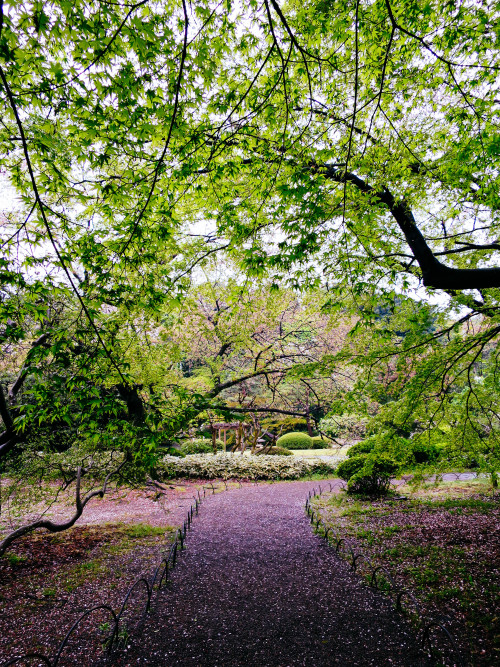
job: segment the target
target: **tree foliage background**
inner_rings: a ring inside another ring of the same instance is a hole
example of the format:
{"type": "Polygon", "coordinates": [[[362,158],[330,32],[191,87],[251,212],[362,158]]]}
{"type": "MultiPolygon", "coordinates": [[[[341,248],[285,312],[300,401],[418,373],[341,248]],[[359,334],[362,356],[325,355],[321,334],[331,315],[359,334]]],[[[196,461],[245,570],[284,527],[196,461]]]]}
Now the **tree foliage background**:
{"type": "Polygon", "coordinates": [[[0,459],[5,460],[63,437],[100,449],[125,451],[129,460],[153,460],[158,443],[208,407],[221,406],[229,396],[223,392],[255,378],[264,381],[259,408],[268,407],[285,384],[320,392],[350,367],[349,376],[366,405],[379,404],[379,429],[451,440],[458,448],[475,450],[480,465],[497,466],[498,401],[499,175],[499,17],[496,5],[484,2],[357,0],[177,2],[54,1],[0,2],[0,172],[16,193],[16,205],[3,211],[1,272],[2,368],[0,459]],[[201,274],[210,261],[231,266],[216,289],[201,274]],[[198,383],[179,377],[188,349],[201,368],[198,383]],[[345,345],[325,344],[325,321],[338,323],[345,345]],[[281,318],[303,337],[287,337],[278,327],[281,318]],[[296,317],[282,315],[295,307],[296,317]]]}

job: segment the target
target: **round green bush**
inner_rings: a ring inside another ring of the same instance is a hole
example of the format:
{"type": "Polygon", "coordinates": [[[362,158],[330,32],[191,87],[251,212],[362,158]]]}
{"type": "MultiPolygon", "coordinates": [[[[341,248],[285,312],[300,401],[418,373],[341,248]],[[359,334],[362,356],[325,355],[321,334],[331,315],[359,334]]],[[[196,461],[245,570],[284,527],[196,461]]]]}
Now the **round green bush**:
{"type": "Polygon", "coordinates": [[[359,454],[361,455],[354,456],[343,461],[338,467],[336,472],[339,477],[346,481],[350,481],[351,477],[361,471],[365,463],[367,456],[366,454],[359,454]]]}
{"type": "Polygon", "coordinates": [[[320,436],[313,436],[312,438],[313,444],[312,448],[315,449],[324,449],[331,448],[332,442],[332,441],[325,438],[324,439],[320,436]]]}
{"type": "MultiPolygon", "coordinates": [[[[197,439],[185,441],[181,447],[181,451],[185,454],[190,454],[213,453],[212,441],[208,439],[202,438],[197,438],[197,439]]],[[[223,442],[219,440],[216,440],[217,449],[222,451],[223,447],[223,442]]]]}
{"type": "Polygon", "coordinates": [[[292,450],[295,449],[311,449],[313,445],[313,440],[308,434],[299,432],[292,432],[284,435],[279,438],[276,443],[277,446],[292,450]]]}
{"type": "MultiPolygon", "coordinates": [[[[386,494],[389,489],[391,478],[398,470],[400,465],[395,459],[384,453],[366,455],[364,462],[363,467],[348,480],[348,493],[361,494],[372,496],[378,496],[386,494]]],[[[356,457],[354,457],[349,461],[354,461],[356,457]]]]}
{"type": "Polygon", "coordinates": [[[368,454],[374,449],[375,443],[371,438],[356,444],[349,448],[347,455],[350,458],[357,456],[361,454],[368,454]]]}

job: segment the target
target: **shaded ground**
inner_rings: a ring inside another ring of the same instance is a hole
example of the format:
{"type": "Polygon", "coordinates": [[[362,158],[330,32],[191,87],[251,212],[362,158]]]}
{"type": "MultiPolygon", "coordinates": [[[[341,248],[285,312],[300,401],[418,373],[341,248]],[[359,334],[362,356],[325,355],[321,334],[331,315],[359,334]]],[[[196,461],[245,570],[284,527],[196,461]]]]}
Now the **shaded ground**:
{"type": "MultiPolygon", "coordinates": [[[[108,604],[117,609],[130,585],[139,577],[150,572],[167,544],[173,539],[173,528],[182,522],[198,485],[194,481],[166,487],[168,491],[160,497],[154,492],[119,490],[99,499],[93,500],[73,529],[52,535],[45,531],[27,536],[12,545],[5,556],[0,559],[0,665],[11,655],[30,650],[37,650],[53,656],[55,648],[75,619],[86,609],[98,604],[108,604]]],[[[67,507],[54,505],[51,515],[59,519],[67,513],[67,507]]],[[[61,661],[61,667],[69,663],[66,659],[61,661]]]]}
{"type": "Polygon", "coordinates": [[[159,594],[157,605],[144,630],[139,647],[132,650],[128,658],[120,658],[119,665],[150,665],[194,667],[252,666],[287,667],[302,665],[389,665],[414,666],[421,663],[412,631],[386,598],[366,587],[333,552],[312,532],[304,512],[304,500],[313,483],[294,482],[246,488],[207,498],[189,536],[187,550],[173,574],[170,587],[159,594]]]}
{"type": "MultiPolygon", "coordinates": [[[[355,552],[360,552],[367,556],[373,565],[382,565],[387,568],[397,583],[412,591],[428,617],[449,619],[447,625],[465,655],[471,655],[473,665],[489,666],[500,663],[499,585],[500,579],[500,496],[477,492],[486,490],[487,481],[476,480],[472,482],[456,481],[421,490],[406,499],[364,502],[337,495],[314,500],[314,507],[320,507],[323,523],[348,539],[355,552]]],[[[361,574],[366,567],[361,560],[361,574]]]]}

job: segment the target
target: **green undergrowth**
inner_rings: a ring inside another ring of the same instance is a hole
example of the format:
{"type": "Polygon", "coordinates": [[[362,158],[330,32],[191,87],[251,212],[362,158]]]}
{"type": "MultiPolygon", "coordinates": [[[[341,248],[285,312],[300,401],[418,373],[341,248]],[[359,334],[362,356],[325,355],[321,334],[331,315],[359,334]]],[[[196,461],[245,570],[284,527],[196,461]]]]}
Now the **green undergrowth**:
{"type": "Polygon", "coordinates": [[[15,567],[25,563],[27,561],[27,557],[23,555],[19,555],[15,553],[9,552],[7,552],[4,556],[4,558],[8,561],[11,566],[15,567]]]}
{"type": "Polygon", "coordinates": [[[143,523],[138,523],[136,524],[123,524],[120,528],[120,532],[127,540],[134,540],[163,535],[174,530],[174,527],[154,526],[143,523]]]}
{"type": "MultiPolygon", "coordinates": [[[[345,493],[329,494],[313,499],[313,506],[320,511],[323,525],[332,529],[339,537],[348,538],[354,549],[369,558],[372,566],[384,566],[391,574],[398,584],[412,591],[427,614],[434,617],[443,615],[455,620],[453,626],[465,653],[470,654],[474,665],[490,665],[500,658],[500,638],[498,631],[499,562],[500,556],[495,535],[500,517],[500,495],[492,493],[488,481],[479,479],[465,482],[440,482],[415,489],[399,487],[398,493],[391,494],[384,500],[371,501],[349,496],[345,493]]],[[[360,560],[359,575],[370,581],[371,570],[360,560]]]]}

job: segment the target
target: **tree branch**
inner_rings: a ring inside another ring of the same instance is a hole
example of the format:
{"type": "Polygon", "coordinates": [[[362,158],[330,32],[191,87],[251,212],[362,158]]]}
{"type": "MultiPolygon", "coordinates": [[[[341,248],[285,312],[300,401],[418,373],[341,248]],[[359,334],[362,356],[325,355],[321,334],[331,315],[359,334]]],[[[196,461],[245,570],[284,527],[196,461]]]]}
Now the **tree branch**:
{"type": "Polygon", "coordinates": [[[3,421],[6,428],[9,432],[13,430],[13,421],[5,397],[2,385],[0,383],[0,415],[3,421]]]}
{"type": "Polygon", "coordinates": [[[236,379],[217,384],[207,395],[207,398],[213,398],[223,391],[249,379],[260,376],[280,372],[282,372],[286,369],[277,369],[273,370],[265,369],[267,370],[262,370],[245,375],[236,379]]]}
{"type": "Polygon", "coordinates": [[[6,430],[0,433],[0,459],[6,455],[13,448],[17,441],[16,434],[15,436],[13,420],[7,403],[2,385],[0,383],[0,415],[4,423],[6,430]]]}
{"type": "Polygon", "coordinates": [[[21,388],[28,374],[28,362],[30,358],[31,351],[35,348],[43,344],[48,338],[50,334],[46,332],[33,342],[30,350],[18,376],[13,385],[9,391],[8,395],[10,404],[13,404],[16,398],[17,394],[21,388]]]}
{"type": "Polygon", "coordinates": [[[365,181],[353,173],[341,171],[330,165],[324,165],[319,171],[326,178],[342,184],[350,183],[360,191],[370,197],[372,205],[376,205],[380,202],[386,205],[401,230],[419,265],[424,285],[431,288],[446,290],[486,289],[500,287],[500,268],[491,268],[461,269],[447,266],[441,263],[436,257],[418,228],[412,212],[407,203],[404,199],[397,201],[390,191],[386,188],[381,191],[377,191],[365,181]]]}
{"type": "Polygon", "coordinates": [[[116,469],[107,475],[101,488],[88,493],[82,501],[81,496],[81,479],[83,470],[80,465],[77,470],[75,496],[75,512],[71,518],[62,523],[56,523],[52,521],[43,519],[35,521],[30,524],[23,526],[7,535],[0,543],[0,557],[4,554],[7,548],[15,541],[21,537],[38,529],[45,529],[51,532],[61,532],[72,527],[80,517],[89,501],[96,496],[102,497],[105,495],[110,478],[118,473],[126,462],[126,458],[116,469]]]}
{"type": "Polygon", "coordinates": [[[306,413],[295,411],[286,410],[270,407],[265,408],[247,407],[249,408],[241,407],[243,408],[217,406],[212,409],[223,411],[234,412],[241,412],[245,413],[256,412],[265,413],[270,412],[275,413],[295,416],[306,417],[306,413]]]}

